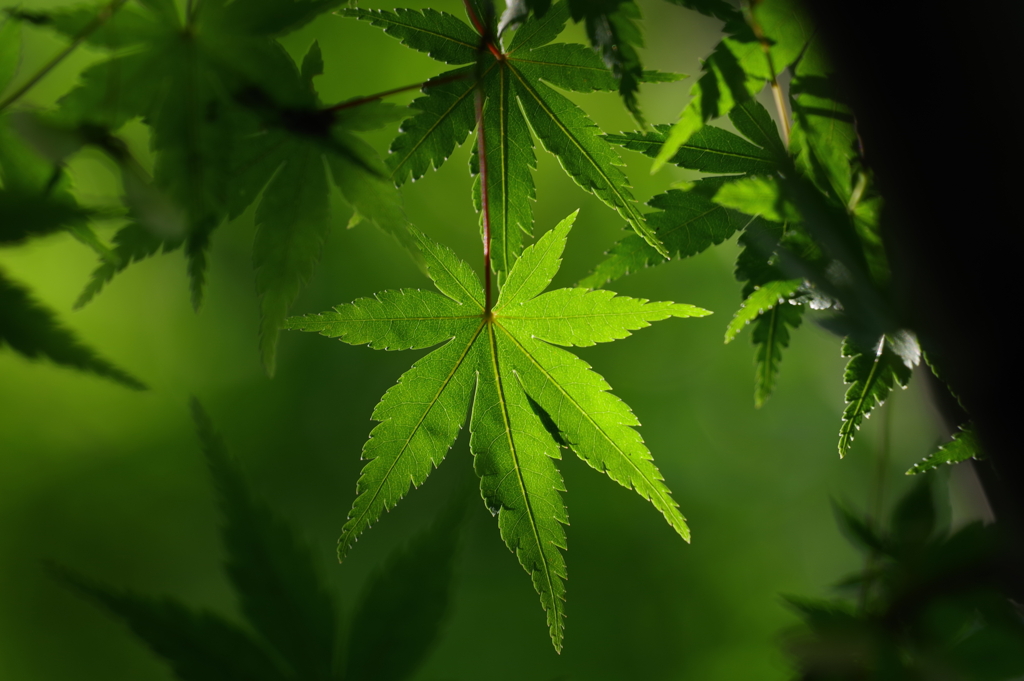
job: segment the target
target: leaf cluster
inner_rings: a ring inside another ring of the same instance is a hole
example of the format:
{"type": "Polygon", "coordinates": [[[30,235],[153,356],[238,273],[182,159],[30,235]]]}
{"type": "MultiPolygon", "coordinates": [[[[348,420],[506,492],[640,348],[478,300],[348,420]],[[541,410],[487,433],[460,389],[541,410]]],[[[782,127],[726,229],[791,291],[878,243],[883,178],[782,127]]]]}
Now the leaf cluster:
{"type": "MultiPolygon", "coordinates": [[[[922,354],[917,339],[897,315],[889,288],[889,271],[880,236],[881,199],[873,189],[870,173],[863,162],[852,114],[833,85],[832,72],[821,45],[796,7],[786,0],[767,0],[726,19],[726,35],[711,55],[678,124],[606,136],[607,140],[655,159],[655,167],[664,162],[705,174],[700,180],[651,198],[647,222],[673,259],[691,256],[740,233],[736,275],[743,284],[743,302],[725,332],[726,343],[751,324],[755,353],[755,406],[762,406],[775,388],[782,354],[808,310],[817,311],[816,321],[843,338],[843,355],[850,358],[844,377],[848,387],[838,446],[841,457],[849,451],[859,426],[897,385],[905,387],[922,354]],[[778,76],[789,70],[792,124],[783,108],[783,133],[754,95],[768,84],[782,107],[778,76]],[[706,122],[726,114],[737,134],[706,122]]],[[[581,285],[597,287],[639,269],[665,262],[665,257],[631,235],[616,244],[581,285]]]]}
{"type": "MultiPolygon", "coordinates": [[[[16,246],[60,232],[68,232],[104,257],[111,257],[88,225],[94,211],[80,205],[70,192],[68,179],[59,166],[36,154],[15,130],[16,125],[31,126],[31,120],[0,114],[0,247],[16,246]]],[[[101,356],[61,323],[56,313],[39,302],[28,289],[0,269],[0,348],[6,347],[30,359],[45,358],[57,364],[100,375],[133,389],[146,388],[138,379],[101,356]]],[[[20,23],[7,17],[0,25],[0,94],[16,76],[20,56],[21,40],[20,23]]]]}
{"type": "Polygon", "coordinates": [[[454,504],[432,528],[412,540],[407,548],[391,556],[365,587],[345,630],[336,601],[320,577],[312,554],[283,519],[253,494],[203,408],[193,400],[196,427],[225,520],[221,536],[227,552],[226,573],[239,600],[246,627],[214,612],[196,609],[170,597],[156,598],[112,588],[66,569],[57,569],[58,577],[120,619],[184,681],[287,681],[300,679],[330,681],[376,679],[395,681],[410,678],[426,657],[438,635],[450,601],[450,584],[462,506],[454,504]]]}
{"type": "Polygon", "coordinates": [[[975,522],[952,534],[943,526],[935,500],[934,477],[922,478],[896,506],[886,527],[878,527],[837,504],[837,517],[844,532],[868,556],[865,569],[840,582],[837,588],[857,596],[856,604],[844,599],[787,598],[788,603],[800,616],[804,623],[787,634],[785,645],[802,679],[944,679],[999,680],[1016,678],[1024,672],[1024,629],[1019,610],[1010,599],[1019,567],[1008,564],[995,527],[975,522]]]}
{"type": "MultiPolygon", "coordinates": [[[[77,302],[83,306],[126,266],[160,252],[184,249],[188,262],[193,304],[198,307],[203,295],[208,247],[214,230],[254,206],[257,231],[252,254],[261,312],[260,345],[264,366],[272,373],[278,332],[289,306],[314,269],[333,221],[328,205],[333,185],[357,212],[406,243],[409,238],[401,202],[375,153],[356,133],[389,123],[388,108],[376,102],[357,112],[343,107],[324,107],[312,82],[324,69],[319,45],[312,44],[301,63],[297,65],[276,40],[342,4],[342,0],[262,0],[253,4],[214,0],[189,4],[183,16],[173,0],[116,1],[108,5],[41,12],[12,11],[6,27],[20,20],[44,26],[72,41],[108,51],[109,56],[84,70],[78,83],[30,134],[36,147],[59,152],[46,154],[55,166],[87,142],[107,152],[122,170],[127,213],[110,249],[103,247],[100,264],[77,302]],[[154,162],[151,179],[124,144],[110,144],[118,130],[135,118],[147,125],[154,162]]],[[[60,223],[67,226],[81,216],[69,216],[60,223]]]]}

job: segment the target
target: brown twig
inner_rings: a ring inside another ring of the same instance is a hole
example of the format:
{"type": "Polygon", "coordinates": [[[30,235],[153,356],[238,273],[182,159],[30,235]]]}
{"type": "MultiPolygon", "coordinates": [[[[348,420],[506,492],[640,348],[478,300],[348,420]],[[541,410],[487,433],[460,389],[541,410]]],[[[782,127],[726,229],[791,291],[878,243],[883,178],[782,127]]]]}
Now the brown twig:
{"type": "Polygon", "coordinates": [[[483,225],[483,244],[485,291],[485,310],[489,313],[491,309],[491,288],[492,284],[490,254],[491,232],[490,227],[489,204],[485,132],[483,116],[484,95],[482,89],[478,87],[475,93],[475,108],[478,132],[477,141],[477,147],[479,166],[481,201],[481,209],[483,225]]]}
{"type": "Polygon", "coordinates": [[[492,54],[497,60],[503,60],[504,56],[494,43],[488,27],[483,24],[473,8],[469,0],[463,0],[468,15],[476,30],[481,36],[484,45],[492,54]]]}
{"type": "Polygon", "coordinates": [[[760,25],[755,18],[751,6],[744,6],[744,13],[745,19],[759,41],[766,58],[769,72],[769,81],[774,101],[782,127],[784,141],[787,149],[790,143],[791,131],[791,126],[781,87],[778,82],[777,75],[770,49],[771,44],[760,25]]]}
{"type": "Polygon", "coordinates": [[[388,96],[412,90],[432,87],[468,78],[469,74],[460,74],[441,78],[428,80],[424,82],[404,86],[361,98],[344,102],[338,104],[327,108],[326,111],[338,111],[356,107],[362,105],[376,101],[388,96]]]}
{"type": "Polygon", "coordinates": [[[114,0],[100,11],[96,17],[73,38],[72,42],[50,60],[32,77],[0,103],[0,110],[5,109],[19,99],[40,81],[94,32],[110,19],[113,15],[128,0],[114,0]]]}

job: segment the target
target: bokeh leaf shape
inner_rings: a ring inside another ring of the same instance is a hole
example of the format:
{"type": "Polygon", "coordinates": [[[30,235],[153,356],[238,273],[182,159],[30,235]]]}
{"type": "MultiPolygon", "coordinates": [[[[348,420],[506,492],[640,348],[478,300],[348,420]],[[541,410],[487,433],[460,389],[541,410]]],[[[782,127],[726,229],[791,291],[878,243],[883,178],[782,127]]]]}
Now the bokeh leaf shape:
{"type": "MultiPolygon", "coordinates": [[[[768,114],[760,104],[752,100],[733,110],[729,116],[747,138],[714,126],[702,128],[676,151],[670,162],[682,168],[722,176],[703,178],[686,189],[673,189],[652,198],[647,204],[657,210],[646,215],[648,223],[668,250],[670,259],[690,257],[723,242],[737,232],[762,221],[717,202],[716,193],[730,183],[754,176],[769,177],[782,167],[784,154],[780,157],[781,142],[768,114]],[[766,122],[772,129],[765,129],[766,122]]],[[[635,235],[629,235],[614,245],[592,273],[579,282],[581,286],[597,287],[643,268],[667,262],[666,257],[635,235]]],[[[652,158],[658,155],[669,134],[669,125],[659,125],[650,130],[605,135],[608,141],[652,158]]]]}
{"type": "Polygon", "coordinates": [[[236,463],[231,457],[224,441],[197,400],[192,401],[192,412],[202,449],[206,459],[224,520],[221,535],[227,554],[226,571],[239,600],[242,612],[255,631],[283,657],[302,678],[325,680],[332,679],[332,664],[337,628],[336,607],[316,570],[311,552],[299,541],[290,528],[251,492],[236,463]]]}
{"type": "MultiPolygon", "coordinates": [[[[95,45],[114,50],[112,57],[87,68],[79,84],[59,102],[58,116],[70,124],[98,125],[113,131],[137,116],[152,128],[156,187],[182,208],[187,226],[186,239],[164,239],[164,251],[184,245],[189,262],[193,303],[198,306],[202,296],[210,234],[227,218],[235,217],[262,195],[257,212],[259,231],[254,250],[258,294],[261,299],[261,354],[266,368],[272,373],[278,326],[292,300],[313,270],[329,225],[328,196],[331,177],[358,214],[369,219],[401,239],[406,221],[390,184],[373,178],[383,174],[366,145],[345,130],[345,119],[354,119],[350,130],[365,129],[365,119],[321,111],[310,79],[323,70],[317,46],[312,47],[300,70],[276,40],[340,4],[342,0],[269,0],[257,3],[207,2],[182,17],[170,0],[155,0],[122,8],[85,39],[95,45]]],[[[71,38],[101,9],[86,12],[79,8],[47,13],[47,24],[71,38]]],[[[118,269],[159,249],[149,245],[124,253],[119,264],[100,266],[80,302],[92,297],[118,269]]],[[[141,241],[127,234],[119,244],[141,241]]]]}
{"type": "Polygon", "coordinates": [[[458,547],[458,534],[466,505],[460,500],[455,500],[428,530],[412,538],[407,547],[391,555],[380,569],[373,574],[361,594],[354,610],[348,639],[347,656],[343,678],[347,681],[399,681],[412,676],[431,650],[441,632],[452,596],[452,574],[458,547]]]}
{"type": "Polygon", "coordinates": [[[12,17],[6,15],[0,22],[0,95],[2,95],[16,75],[21,59],[22,45],[21,24],[12,17]]]}
{"type": "Polygon", "coordinates": [[[473,270],[449,249],[420,236],[428,273],[441,294],[418,290],[387,291],[328,312],[289,319],[285,326],[379,349],[423,348],[444,344],[414,364],[385,395],[372,414],[377,424],[362,451],[368,461],[357,483],[357,494],[338,545],[342,558],[358,537],[411,490],[423,483],[451,447],[470,407],[470,445],[485,504],[497,516],[501,536],[531,577],[545,611],[550,635],[556,650],[562,646],[566,571],[564,561],[566,510],[560,494],[565,488],[554,462],[562,449],[537,412],[547,413],[561,440],[588,464],[651,501],[681,537],[689,539],[689,530],[634,426],[639,424],[629,408],[609,392],[609,385],[584,362],[558,346],[587,346],[628,336],[631,332],[665,318],[703,316],[710,313],[694,306],[621,297],[606,291],[560,289],[543,293],[557,270],[575,212],[525,250],[505,279],[493,310],[487,308],[485,293],[473,270]]]}
{"type": "Polygon", "coordinates": [[[340,648],[338,609],[316,568],[313,553],[298,538],[289,526],[251,491],[239,467],[201,405],[193,399],[193,417],[225,521],[221,532],[227,555],[227,574],[240,602],[247,627],[214,612],[192,608],[173,598],[156,598],[117,589],[59,567],[56,576],[124,621],[153,652],[166,660],[181,681],[286,681],[302,678],[310,681],[365,680],[397,681],[411,677],[429,653],[440,632],[450,604],[452,573],[463,503],[453,504],[432,528],[414,538],[406,549],[394,554],[364,589],[349,627],[348,643],[340,648]],[[388,651],[387,659],[380,659],[381,651],[388,651]]]}
{"type": "Polygon", "coordinates": [[[578,92],[611,91],[619,87],[616,78],[593,51],[582,45],[552,44],[570,16],[565,2],[555,4],[540,18],[532,17],[517,29],[503,53],[497,42],[490,46],[502,56],[499,61],[491,51],[480,49],[482,38],[472,27],[449,14],[432,10],[396,10],[392,12],[361,9],[347,9],[344,14],[376,24],[407,45],[445,63],[464,66],[440,74],[423,85],[423,94],[410,105],[418,112],[403,123],[387,160],[392,179],[399,185],[421,177],[432,168],[439,168],[476,126],[474,95],[479,82],[486,95],[484,119],[492,241],[495,252],[491,263],[496,272],[507,274],[522,250],[525,235],[532,234],[532,200],[536,197],[530,171],[536,166],[530,129],[577,184],[612,208],[651,246],[667,255],[637,207],[617,153],[600,137],[599,130],[582,110],[552,87],[578,92]]]}
{"type": "Polygon", "coordinates": [[[0,348],[6,346],[30,359],[44,357],[58,364],[93,373],[115,381],[129,388],[141,390],[146,386],[133,376],[104,359],[59,323],[56,314],[35,300],[27,289],[9,278],[0,269],[0,348]]]}

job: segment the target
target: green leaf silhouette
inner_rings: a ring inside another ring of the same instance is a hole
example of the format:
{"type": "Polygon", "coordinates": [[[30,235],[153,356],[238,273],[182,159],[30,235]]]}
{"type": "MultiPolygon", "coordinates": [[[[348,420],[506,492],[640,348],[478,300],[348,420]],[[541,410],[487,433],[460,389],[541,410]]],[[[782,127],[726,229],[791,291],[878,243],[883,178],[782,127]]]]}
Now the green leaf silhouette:
{"type": "Polygon", "coordinates": [[[430,474],[451,447],[472,402],[470,444],[485,503],[498,518],[501,535],[531,576],[546,614],[552,642],[561,649],[564,609],[564,531],[567,515],[559,494],[564,486],[551,458],[560,458],[560,448],[534,410],[531,400],[548,413],[568,446],[593,467],[652,502],[682,537],[689,539],[689,529],[634,427],[639,424],[627,406],[607,392],[610,386],[584,362],[556,345],[586,346],[617,339],[660,319],[710,314],[693,306],[620,297],[606,291],[560,289],[543,293],[557,269],[575,213],[525,250],[505,279],[493,310],[487,308],[484,291],[470,267],[446,248],[420,236],[428,273],[442,295],[418,290],[388,291],[321,314],[290,318],[286,326],[376,348],[403,349],[445,344],[416,363],[383,398],[372,415],[378,422],[362,452],[368,462],[359,479],[356,499],[338,544],[343,557],[360,534],[430,474]]]}
{"type": "Polygon", "coordinates": [[[424,659],[438,636],[451,599],[451,577],[457,549],[457,540],[465,505],[455,501],[430,528],[413,538],[406,548],[392,555],[364,588],[353,614],[347,649],[348,659],[343,677],[348,681],[397,681],[410,677],[424,659]]]}
{"type": "Polygon", "coordinates": [[[339,623],[334,599],[321,580],[311,553],[286,523],[250,491],[242,473],[198,400],[192,400],[192,413],[225,521],[221,533],[227,553],[226,569],[249,627],[242,627],[217,614],[188,607],[175,599],[149,597],[108,587],[69,570],[57,567],[56,576],[124,621],[154,653],[165,659],[182,681],[258,681],[383,679],[393,681],[412,677],[436,640],[451,600],[450,586],[463,502],[454,503],[430,530],[414,538],[407,549],[392,556],[364,589],[351,622],[347,659],[337,651],[339,623]]]}
{"type": "MultiPolygon", "coordinates": [[[[189,262],[193,303],[198,306],[202,297],[207,250],[212,232],[227,218],[235,218],[260,196],[257,218],[259,229],[253,252],[258,294],[261,300],[261,354],[267,370],[272,373],[277,332],[289,304],[313,271],[329,226],[328,198],[330,175],[355,210],[402,240],[407,222],[390,186],[372,177],[383,174],[368,147],[345,130],[365,130],[365,118],[322,110],[310,80],[323,69],[315,43],[300,70],[274,39],[303,26],[318,15],[341,4],[341,0],[271,0],[244,8],[240,3],[209,3],[182,18],[172,2],[156,0],[123,8],[85,39],[94,45],[114,50],[113,56],[84,70],[80,84],[59,101],[58,118],[68,124],[97,126],[113,131],[137,116],[150,126],[155,157],[155,186],[183,210],[188,229],[185,240],[165,239],[164,251],[184,246],[189,262]]],[[[119,262],[102,264],[79,301],[84,303],[129,262],[161,250],[150,245],[125,252],[119,262]]],[[[98,11],[78,8],[45,14],[47,26],[74,38],[98,11]]]]}
{"type": "Polygon", "coordinates": [[[83,343],[70,331],[60,325],[55,314],[32,298],[29,291],[9,278],[0,270],[0,347],[6,346],[30,359],[44,357],[56,363],[86,371],[108,378],[132,389],[142,390],[147,387],[137,379],[104,359],[83,343]]]}
{"type": "MultiPolygon", "coordinates": [[[[506,51],[450,14],[434,11],[398,10],[392,12],[358,9],[345,10],[346,15],[374,23],[409,46],[447,64],[471,64],[441,74],[423,84],[423,95],[410,105],[418,112],[403,123],[386,162],[397,185],[420,178],[431,168],[439,168],[476,126],[473,95],[479,85],[486,96],[484,128],[487,158],[495,167],[488,175],[488,195],[494,203],[491,228],[496,257],[491,262],[495,271],[506,275],[523,247],[522,235],[532,232],[533,181],[526,179],[535,164],[530,129],[576,183],[617,211],[653,248],[667,254],[637,208],[618,154],[601,138],[598,129],[580,108],[546,84],[577,92],[616,89],[617,80],[593,51],[579,45],[549,44],[562,30],[570,14],[567,3],[557,3],[540,18],[531,18],[516,30],[506,51]]],[[[479,170],[474,156],[474,173],[479,170]]]]}
{"type": "Polygon", "coordinates": [[[222,537],[227,553],[226,571],[239,598],[243,614],[265,641],[280,653],[304,679],[331,680],[337,616],[331,597],[322,585],[309,550],[298,541],[289,527],[264,504],[254,498],[220,436],[197,400],[192,400],[192,412],[203,451],[206,458],[225,522],[222,528],[222,537]]]}

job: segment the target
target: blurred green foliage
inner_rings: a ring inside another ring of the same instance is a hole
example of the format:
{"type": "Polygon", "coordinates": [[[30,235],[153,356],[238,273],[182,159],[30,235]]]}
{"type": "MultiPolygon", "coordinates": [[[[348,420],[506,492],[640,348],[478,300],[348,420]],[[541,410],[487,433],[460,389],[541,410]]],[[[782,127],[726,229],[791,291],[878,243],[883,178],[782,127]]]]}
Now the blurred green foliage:
{"type": "MultiPolygon", "coordinates": [[[[186,408],[188,394],[201,396],[250,473],[255,490],[311,540],[314,559],[336,592],[349,603],[377,564],[445,508],[469,465],[442,468],[422,490],[383,518],[343,567],[333,552],[361,467],[358,456],[376,400],[408,364],[407,357],[293,337],[281,340],[276,379],[266,378],[256,346],[259,317],[251,260],[255,212],[251,209],[217,232],[212,244],[206,301],[198,314],[192,311],[182,254],[160,255],[130,267],[85,309],[70,311],[95,265],[96,254],[65,233],[0,251],[0,264],[90,344],[151,388],[140,394],[96,378],[0,351],[0,679],[171,679],[171,670],[139,646],[123,628],[49,577],[42,565],[50,559],[128,590],[173,594],[230,614],[239,608],[218,567],[223,560],[216,517],[186,408]]],[[[797,621],[778,593],[820,594],[858,558],[837,534],[828,511],[828,495],[868,499],[877,479],[871,454],[884,435],[869,421],[845,462],[835,457],[835,431],[844,405],[838,342],[811,325],[792,339],[793,352],[771,402],[759,411],[750,408],[750,350],[739,343],[723,346],[722,337],[740,291],[730,272],[739,249],[732,240],[720,248],[622,279],[616,289],[627,296],[686,301],[720,314],[687,324],[664,325],[622,342],[579,351],[605,375],[644,424],[641,433],[693,527],[694,544],[680,542],[635,494],[609,486],[574,461],[563,470],[572,510],[569,634],[561,657],[551,651],[533,593],[503,546],[481,502],[470,509],[457,563],[452,613],[436,649],[416,678],[572,679],[780,679],[792,676],[777,633],[797,621]]],[[[369,25],[327,14],[281,41],[298,62],[317,39],[325,64],[317,85],[324,102],[335,102],[424,80],[437,70],[429,58],[407,50],[369,25]]],[[[363,224],[346,230],[352,212],[334,189],[324,258],[291,310],[319,310],[388,288],[430,285],[395,241],[363,224]]],[[[536,223],[547,226],[580,207],[576,233],[554,287],[580,281],[621,235],[622,219],[565,177],[552,156],[538,155],[536,223]]],[[[475,264],[479,262],[478,227],[470,196],[469,149],[463,145],[442,169],[403,189],[407,213],[418,227],[475,264]]],[[[718,22],[664,3],[645,3],[646,68],[693,73],[719,38],[718,22]]],[[[933,448],[938,431],[918,383],[890,403],[893,456],[880,466],[893,480],[933,448]]],[[[108,155],[88,146],[67,159],[74,195],[88,205],[110,205],[121,197],[120,171],[108,155]]],[[[81,70],[104,54],[87,45],[74,52],[21,101],[44,108],[70,89],[81,70]]],[[[647,120],[670,123],[686,100],[687,84],[645,84],[638,95],[647,120]]],[[[696,175],[673,167],[649,177],[650,161],[631,155],[626,170],[641,200],[696,175]]],[[[635,127],[616,93],[574,95],[606,133],[635,127]]],[[[48,30],[25,25],[20,79],[34,72],[66,44],[48,30]]],[[[141,165],[152,167],[146,129],[134,120],[119,133],[141,165]]],[[[977,514],[966,491],[954,500],[954,521],[977,514]]],[[[391,127],[366,137],[383,153],[395,130],[391,127]]],[[[33,0],[31,10],[68,6],[59,0],[33,0]]],[[[107,242],[119,224],[114,219],[96,226],[107,242]]],[[[450,456],[469,458],[467,442],[460,438],[450,456]]],[[[428,3],[459,14],[461,2],[428,3]]],[[[583,25],[567,29],[575,40],[586,41],[583,25]]]]}
{"type": "Polygon", "coordinates": [[[934,475],[920,478],[894,508],[887,526],[862,518],[837,504],[836,511],[841,529],[866,556],[864,569],[842,580],[837,586],[854,598],[830,600],[788,597],[789,604],[804,618],[804,626],[791,631],[785,645],[795,661],[801,679],[808,681],[841,681],[863,679],[903,679],[919,681],[980,681],[1019,678],[1024,672],[1024,611],[1009,596],[1019,592],[1020,565],[1010,561],[996,526],[973,522],[951,533],[935,496],[945,496],[944,480],[934,475]]]}

